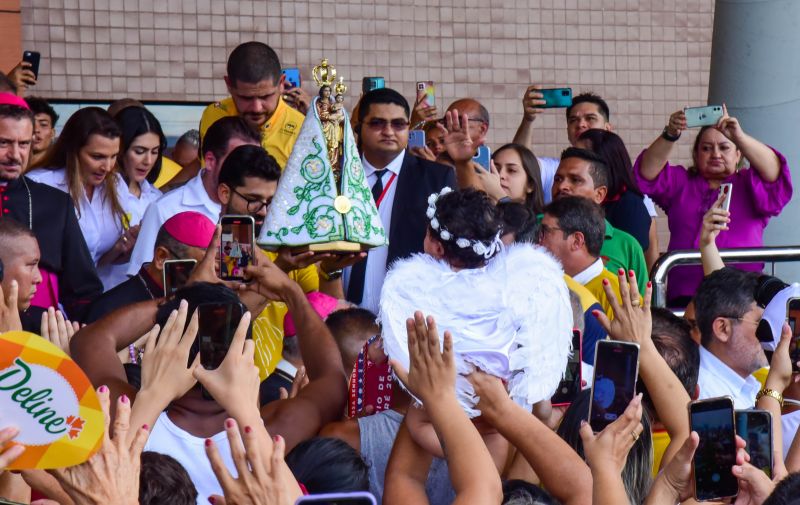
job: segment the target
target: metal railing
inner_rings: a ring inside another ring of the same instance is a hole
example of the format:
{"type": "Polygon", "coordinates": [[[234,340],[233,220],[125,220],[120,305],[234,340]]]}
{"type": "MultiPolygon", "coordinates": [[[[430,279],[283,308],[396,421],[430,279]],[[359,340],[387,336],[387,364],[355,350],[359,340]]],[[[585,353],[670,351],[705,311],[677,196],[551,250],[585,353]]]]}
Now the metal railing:
{"type": "MultiPolygon", "coordinates": [[[[666,307],[667,275],[672,268],[681,265],[701,265],[701,256],[699,250],[674,250],[661,255],[652,267],[650,278],[653,284],[653,306],[660,307],[666,307]]],[[[774,263],[800,261],[800,246],[781,246],[776,247],[723,249],[719,252],[724,263],[740,263],[757,262],[772,263],[774,272],[774,263]]]]}

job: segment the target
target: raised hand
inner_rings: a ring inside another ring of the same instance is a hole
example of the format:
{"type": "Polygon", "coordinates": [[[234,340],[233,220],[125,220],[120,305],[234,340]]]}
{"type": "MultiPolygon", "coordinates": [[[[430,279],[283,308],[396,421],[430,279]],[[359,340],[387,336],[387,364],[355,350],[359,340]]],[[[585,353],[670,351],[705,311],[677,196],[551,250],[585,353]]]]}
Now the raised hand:
{"type": "Polygon", "coordinates": [[[593,471],[599,470],[608,471],[612,473],[621,474],[627,460],[628,453],[641,436],[644,429],[641,422],[642,408],[640,392],[629,404],[622,416],[604,428],[600,433],[594,434],[589,423],[585,421],[581,422],[580,434],[584,447],[587,463],[593,471]]]}
{"type": "Polygon", "coordinates": [[[651,340],[652,321],[650,309],[652,292],[652,284],[648,282],[643,301],[639,293],[635,273],[631,270],[626,277],[624,269],[619,269],[618,274],[621,300],[620,301],[609,282],[604,279],[603,286],[614,314],[613,322],[603,313],[599,311],[592,312],[612,339],[633,342],[640,344],[651,340]]]}
{"type": "Polygon", "coordinates": [[[705,214],[703,218],[703,224],[700,237],[700,246],[707,246],[715,242],[717,237],[721,231],[729,229],[728,224],[731,221],[730,216],[730,212],[722,208],[722,204],[726,197],[723,193],[715,202],[712,206],[705,214]]]}
{"type": "Polygon", "coordinates": [[[41,336],[51,342],[68,355],[70,355],[70,351],[69,344],[72,337],[80,328],[80,324],[65,319],[63,313],[51,306],[47,311],[42,313],[41,322],[41,336]]]}
{"type": "Polygon", "coordinates": [[[475,153],[475,149],[474,143],[469,134],[469,117],[466,113],[460,116],[457,108],[447,112],[445,116],[445,125],[437,124],[437,128],[444,134],[444,142],[448,153],[455,162],[463,162],[470,161],[475,153]]]}
{"type": "Polygon", "coordinates": [[[193,370],[193,375],[222,407],[233,417],[240,420],[246,420],[251,423],[257,423],[256,419],[260,419],[258,408],[259,388],[260,383],[258,369],[254,363],[254,343],[252,339],[245,339],[251,320],[250,312],[246,312],[242,317],[236,330],[225,358],[217,369],[211,371],[197,365],[193,370]]]}
{"type": "Polygon", "coordinates": [[[147,425],[137,429],[129,441],[130,402],[126,396],[119,396],[116,407],[116,417],[113,424],[113,435],[111,429],[109,389],[102,385],[98,390],[98,397],[105,416],[105,432],[100,450],[87,461],[79,465],[47,471],[56,479],[67,494],[77,503],[84,505],[103,505],[111,503],[125,505],[138,505],[139,489],[140,456],[149,434],[147,425]]]}
{"type": "Polygon", "coordinates": [[[8,293],[4,293],[0,285],[0,333],[8,331],[21,331],[22,329],[18,305],[18,284],[16,280],[12,280],[10,284],[10,288],[8,293]]]}
{"type": "Polygon", "coordinates": [[[540,106],[546,104],[546,102],[543,98],[543,94],[538,91],[542,88],[538,85],[531,85],[526,90],[523,96],[522,102],[523,108],[523,116],[525,121],[532,122],[536,119],[536,117],[544,111],[540,106]]]}
{"type": "Polygon", "coordinates": [[[210,503],[217,505],[292,505],[302,494],[284,460],[285,443],[282,437],[276,436],[273,443],[263,425],[245,426],[243,430],[243,441],[237,422],[233,419],[229,419],[224,423],[233,460],[239,477],[234,478],[223,461],[213,440],[206,439],[206,453],[212,468],[223,490],[224,498],[214,494],[208,498],[210,503]]]}
{"type": "Polygon", "coordinates": [[[9,79],[17,86],[17,95],[21,97],[24,96],[28,87],[36,85],[37,81],[34,72],[31,70],[32,66],[31,62],[20,61],[8,74],[9,79]]]}
{"type": "Polygon", "coordinates": [[[409,318],[407,322],[408,343],[410,359],[410,366],[407,372],[399,362],[390,359],[394,372],[410,391],[425,403],[436,402],[445,396],[455,396],[455,383],[456,371],[452,343],[452,335],[445,331],[443,348],[440,352],[439,336],[435,321],[431,315],[425,318],[421,311],[416,311],[413,319],[409,318]]]}
{"type": "Polygon", "coordinates": [[[723,103],[723,115],[719,120],[715,126],[715,128],[721,132],[724,136],[736,144],[737,144],[746,136],[737,118],[729,116],[726,105],[723,103]]]}
{"type": "Polygon", "coordinates": [[[669,134],[673,136],[679,136],[682,132],[688,128],[685,114],[683,110],[680,110],[673,113],[670,117],[668,121],[667,128],[669,134]]]}

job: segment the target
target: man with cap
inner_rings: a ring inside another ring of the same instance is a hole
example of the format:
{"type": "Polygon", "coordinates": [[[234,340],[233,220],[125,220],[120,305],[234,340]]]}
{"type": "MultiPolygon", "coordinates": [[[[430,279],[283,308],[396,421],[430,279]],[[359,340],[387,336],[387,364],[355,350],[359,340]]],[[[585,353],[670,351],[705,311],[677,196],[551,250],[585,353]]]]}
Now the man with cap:
{"type": "Polygon", "coordinates": [[[159,230],[151,261],[144,264],[136,275],[100,296],[91,307],[86,321],[91,323],[120,307],[139,302],[164,297],[163,277],[164,263],[168,260],[194,259],[198,261],[202,259],[215,231],[215,223],[199,212],[188,211],[177,214],[166,221],[159,230]]]}
{"type": "Polygon", "coordinates": [[[103,288],[97,276],[93,261],[78,223],[74,206],[69,195],[46,185],[37,183],[21,175],[28,165],[33,135],[33,115],[25,101],[11,94],[0,93],[0,219],[8,217],[17,221],[32,231],[38,242],[41,254],[39,266],[42,280],[31,302],[33,306],[45,308],[62,306],[71,320],[82,321],[90,302],[102,293],[103,288]]]}

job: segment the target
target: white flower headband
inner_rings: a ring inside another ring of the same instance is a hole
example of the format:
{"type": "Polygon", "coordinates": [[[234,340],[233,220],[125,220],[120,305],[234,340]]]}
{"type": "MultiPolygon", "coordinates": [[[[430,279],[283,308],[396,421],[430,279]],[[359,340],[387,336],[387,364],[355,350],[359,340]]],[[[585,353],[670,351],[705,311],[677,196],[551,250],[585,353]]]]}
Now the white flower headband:
{"type": "Polygon", "coordinates": [[[441,239],[445,241],[455,240],[456,245],[460,248],[464,249],[470,247],[478,255],[486,259],[489,259],[502,249],[503,245],[500,239],[500,231],[496,235],[488,245],[482,241],[454,237],[445,227],[441,226],[438,220],[435,216],[436,212],[436,203],[440,197],[452,192],[451,187],[444,187],[440,192],[431,194],[428,198],[428,206],[426,214],[430,221],[431,228],[436,231],[441,239]]]}

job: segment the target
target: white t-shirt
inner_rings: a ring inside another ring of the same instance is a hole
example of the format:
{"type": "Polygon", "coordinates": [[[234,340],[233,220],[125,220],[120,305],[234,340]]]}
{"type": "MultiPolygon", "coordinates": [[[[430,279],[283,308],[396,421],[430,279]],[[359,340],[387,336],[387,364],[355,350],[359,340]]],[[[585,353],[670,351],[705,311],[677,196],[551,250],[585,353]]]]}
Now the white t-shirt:
{"type": "MultiPolygon", "coordinates": [[[[166,412],[162,412],[152,429],[144,450],[168,455],[176,459],[186,470],[198,491],[197,505],[207,505],[209,496],[213,494],[223,495],[222,489],[215,475],[205,452],[205,439],[192,435],[175,425],[169,418],[166,412]]],[[[234,465],[226,433],[223,431],[211,437],[217,447],[221,457],[229,472],[236,478],[238,474],[234,465]]]]}

